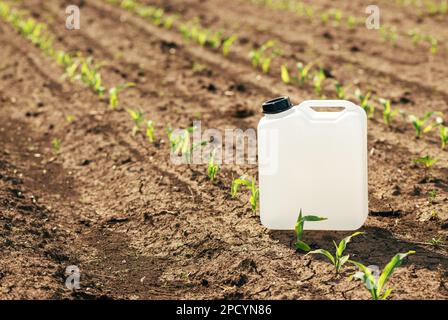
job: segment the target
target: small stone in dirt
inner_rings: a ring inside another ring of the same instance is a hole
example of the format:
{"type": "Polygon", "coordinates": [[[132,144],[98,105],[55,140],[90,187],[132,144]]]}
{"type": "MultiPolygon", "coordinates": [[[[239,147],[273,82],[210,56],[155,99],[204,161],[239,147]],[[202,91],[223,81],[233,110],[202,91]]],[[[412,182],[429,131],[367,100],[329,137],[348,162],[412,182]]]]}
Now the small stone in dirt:
{"type": "Polygon", "coordinates": [[[207,87],[207,90],[211,92],[216,92],[217,88],[216,87],[214,84],[210,83],[207,87]]]}
{"type": "Polygon", "coordinates": [[[38,102],[37,105],[38,108],[40,108],[44,107],[44,103],[42,102],[38,102]]]}
{"type": "Polygon", "coordinates": [[[128,221],[130,219],[127,217],[113,217],[109,219],[108,218],[107,223],[113,224],[114,223],[119,223],[128,221]]]}
{"type": "Polygon", "coordinates": [[[448,229],[448,220],[444,221],[441,225],[441,228],[444,229],[448,229]]]}
{"type": "Polygon", "coordinates": [[[238,287],[240,287],[247,283],[248,281],[248,277],[244,274],[240,274],[239,278],[236,280],[234,280],[233,279],[232,284],[238,287]]]}
{"type": "Polygon", "coordinates": [[[257,265],[255,261],[251,259],[247,258],[243,260],[242,260],[239,265],[240,268],[245,270],[257,272],[257,265]]]}
{"type": "Polygon", "coordinates": [[[323,33],[322,36],[327,39],[331,39],[329,40],[333,39],[333,37],[331,33],[327,31],[323,33]]]}
{"type": "Polygon", "coordinates": [[[201,285],[205,287],[208,287],[209,285],[209,284],[208,280],[204,279],[201,280],[201,285]]]}
{"type": "Polygon", "coordinates": [[[417,186],[415,186],[414,185],[413,190],[411,193],[412,196],[420,196],[421,194],[421,188],[417,186]]]}
{"type": "Polygon", "coordinates": [[[82,161],[80,165],[82,166],[86,166],[90,164],[91,162],[91,160],[87,159],[86,159],[82,161]]]}
{"type": "Polygon", "coordinates": [[[392,193],[393,196],[397,196],[401,194],[401,189],[397,184],[396,186],[395,184],[394,189],[392,193]]]}
{"type": "Polygon", "coordinates": [[[254,111],[252,110],[247,109],[243,108],[240,108],[236,110],[234,114],[234,117],[239,118],[247,118],[254,115],[254,111]]]}

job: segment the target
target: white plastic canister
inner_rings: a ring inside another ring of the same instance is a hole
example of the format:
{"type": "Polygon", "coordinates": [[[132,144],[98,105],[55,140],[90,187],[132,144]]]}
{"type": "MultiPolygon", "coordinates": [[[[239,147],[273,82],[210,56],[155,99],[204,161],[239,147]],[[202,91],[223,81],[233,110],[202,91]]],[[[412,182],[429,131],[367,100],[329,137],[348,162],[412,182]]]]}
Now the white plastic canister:
{"type": "Polygon", "coordinates": [[[260,121],[258,127],[258,150],[260,201],[260,216],[262,224],[270,229],[289,230],[294,228],[300,209],[302,209],[304,215],[319,215],[327,218],[328,220],[304,224],[304,228],[315,230],[355,230],[362,226],[368,215],[367,141],[367,118],[364,110],[351,102],[343,100],[314,100],[304,101],[300,105],[292,107],[288,97],[281,97],[263,103],[264,116],[260,121]]]}

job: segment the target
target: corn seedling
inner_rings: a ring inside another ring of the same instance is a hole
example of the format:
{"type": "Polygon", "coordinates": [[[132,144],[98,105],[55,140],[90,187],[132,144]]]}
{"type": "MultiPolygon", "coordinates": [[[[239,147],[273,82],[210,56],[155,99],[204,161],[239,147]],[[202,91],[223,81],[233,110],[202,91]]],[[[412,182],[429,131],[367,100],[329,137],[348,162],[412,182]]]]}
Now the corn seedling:
{"type": "Polygon", "coordinates": [[[288,84],[290,82],[290,78],[289,73],[287,66],[283,64],[282,66],[281,64],[281,78],[284,83],[288,84]]]}
{"type": "Polygon", "coordinates": [[[298,79],[299,85],[303,85],[305,82],[308,76],[310,70],[314,64],[314,62],[307,63],[304,67],[303,63],[299,62],[298,62],[296,66],[297,66],[298,74],[298,79]]]}
{"type": "Polygon", "coordinates": [[[339,273],[342,267],[349,259],[350,255],[343,255],[347,245],[353,237],[364,233],[362,232],[356,232],[351,235],[342,239],[337,245],[335,241],[333,241],[336,251],[334,257],[329,251],[322,249],[318,249],[310,252],[307,254],[319,254],[323,255],[328,258],[335,268],[336,274],[340,274],[339,273]]]}
{"type": "Polygon", "coordinates": [[[428,155],[413,160],[413,164],[419,164],[424,166],[425,174],[425,180],[429,180],[428,181],[432,180],[431,176],[429,174],[429,169],[439,160],[434,157],[432,157],[428,155]]]}
{"type": "Polygon", "coordinates": [[[441,149],[443,149],[447,146],[448,142],[448,127],[444,126],[440,126],[439,131],[439,135],[441,142],[441,149]]]}
{"type": "Polygon", "coordinates": [[[389,41],[393,43],[395,45],[398,39],[398,35],[395,27],[385,26],[381,26],[379,30],[380,30],[380,34],[383,41],[387,42],[389,41]]]}
{"type": "Polygon", "coordinates": [[[231,36],[225,40],[224,41],[222,45],[222,52],[224,56],[228,56],[230,52],[231,47],[236,40],[237,40],[237,36],[235,35],[233,35],[231,36]]]}
{"type": "Polygon", "coordinates": [[[335,83],[335,88],[337,95],[338,99],[340,99],[344,100],[346,97],[346,93],[347,89],[342,86],[337,80],[335,83]]]}
{"type": "Polygon", "coordinates": [[[428,242],[429,245],[438,248],[436,247],[440,247],[443,244],[442,237],[438,236],[440,237],[434,237],[429,241],[428,242]]]}
{"type": "Polygon", "coordinates": [[[231,190],[231,195],[233,199],[236,195],[240,186],[244,186],[248,188],[250,190],[251,194],[249,202],[250,202],[252,210],[255,213],[257,209],[259,196],[259,190],[256,184],[256,180],[245,176],[241,176],[240,178],[235,179],[232,181],[231,190]]]}
{"type": "Polygon", "coordinates": [[[390,100],[381,98],[380,97],[379,101],[383,107],[383,117],[384,123],[389,127],[394,117],[396,117],[397,114],[398,116],[399,110],[397,109],[392,109],[390,100]]]}
{"type": "Polygon", "coordinates": [[[356,26],[357,22],[357,18],[353,16],[349,16],[347,19],[347,26],[350,28],[354,28],[356,26]]]}
{"type": "Polygon", "coordinates": [[[413,115],[410,116],[411,122],[416,132],[416,137],[419,138],[423,135],[421,134],[431,131],[434,126],[432,124],[426,125],[427,121],[431,118],[434,113],[435,112],[426,112],[424,116],[421,118],[419,118],[413,115]]]}
{"type": "Polygon", "coordinates": [[[61,140],[57,138],[54,138],[51,143],[52,150],[55,154],[59,153],[61,146],[61,140]]]}
{"type": "Polygon", "coordinates": [[[188,164],[191,162],[191,157],[192,151],[199,147],[203,146],[208,142],[204,141],[201,141],[194,144],[191,143],[191,135],[196,129],[195,125],[182,130],[175,135],[172,128],[168,127],[167,131],[170,144],[171,151],[178,155],[183,155],[188,164]]]}
{"type": "Polygon", "coordinates": [[[302,241],[304,225],[305,222],[321,221],[326,220],[328,218],[311,215],[302,216],[302,209],[300,209],[299,215],[295,226],[296,240],[296,241],[295,245],[296,249],[301,250],[306,252],[310,251],[310,249],[309,245],[302,241]]]}
{"type": "Polygon", "coordinates": [[[433,190],[428,191],[428,201],[431,203],[433,203],[435,200],[437,196],[437,192],[438,193],[436,189],[431,189],[433,190]]]}
{"type": "Polygon", "coordinates": [[[253,67],[256,68],[261,67],[263,73],[269,73],[271,63],[273,59],[281,54],[281,50],[275,46],[274,41],[268,40],[259,48],[251,50],[249,56],[253,67]]]}
{"type": "Polygon", "coordinates": [[[135,83],[127,83],[109,89],[109,105],[111,109],[115,109],[118,106],[119,100],[118,96],[124,89],[135,86],[135,83]]]}
{"type": "Polygon", "coordinates": [[[149,142],[152,143],[155,141],[155,133],[154,122],[150,120],[149,120],[145,122],[146,128],[146,136],[149,142]]]}
{"type": "Polygon", "coordinates": [[[141,126],[144,121],[144,115],[141,111],[137,110],[130,109],[126,109],[127,112],[133,121],[134,123],[134,125],[132,129],[132,135],[134,135],[134,136],[141,130],[141,126]]]}
{"type": "Polygon", "coordinates": [[[215,163],[216,149],[214,149],[210,154],[209,160],[208,162],[207,175],[210,181],[213,182],[215,179],[217,172],[218,174],[219,169],[219,165],[215,163]]]}
{"type": "Polygon", "coordinates": [[[68,114],[65,118],[65,120],[68,124],[73,122],[75,120],[75,116],[70,114],[69,116],[68,114]]]}
{"type": "Polygon", "coordinates": [[[316,94],[320,96],[322,92],[322,83],[325,79],[326,77],[324,72],[322,68],[321,68],[317,71],[316,71],[313,77],[313,83],[316,94]]]}
{"type": "Polygon", "coordinates": [[[413,161],[414,164],[419,164],[424,165],[425,168],[428,169],[432,167],[432,166],[439,160],[434,157],[432,157],[428,155],[426,155],[426,156],[418,158],[414,160],[413,161]]]}
{"type": "Polygon", "coordinates": [[[388,288],[383,292],[386,284],[392,275],[395,269],[401,265],[403,260],[409,255],[415,253],[415,251],[409,251],[405,253],[399,253],[394,256],[386,266],[382,272],[378,279],[373,275],[371,269],[360,263],[350,260],[348,261],[358,267],[360,271],[356,273],[353,277],[362,281],[364,285],[370,293],[373,300],[386,300],[389,296],[393,288],[388,288]]]}
{"type": "Polygon", "coordinates": [[[432,36],[428,35],[427,37],[426,35],[426,39],[430,46],[430,53],[432,54],[436,54],[438,51],[439,42],[438,42],[437,38],[436,38],[432,36]]]}
{"type": "Polygon", "coordinates": [[[368,117],[371,118],[374,116],[375,108],[373,104],[369,103],[369,99],[371,95],[371,92],[369,92],[365,95],[362,94],[359,88],[358,87],[355,91],[355,95],[358,100],[359,100],[360,104],[360,106],[364,109],[367,114],[368,117]]]}
{"type": "Polygon", "coordinates": [[[98,71],[101,66],[93,64],[93,59],[90,57],[86,59],[82,59],[81,67],[80,72],[79,79],[91,88],[97,95],[101,97],[104,95],[105,89],[102,85],[102,79],[101,75],[98,71]]]}

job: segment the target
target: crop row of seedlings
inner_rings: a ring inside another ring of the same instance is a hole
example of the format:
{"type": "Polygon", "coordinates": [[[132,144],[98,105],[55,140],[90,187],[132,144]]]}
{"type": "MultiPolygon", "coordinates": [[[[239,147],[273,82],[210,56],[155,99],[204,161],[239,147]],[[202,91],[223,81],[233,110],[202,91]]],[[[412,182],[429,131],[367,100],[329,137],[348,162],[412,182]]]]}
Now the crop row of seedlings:
{"type": "Polygon", "coordinates": [[[364,234],[364,232],[356,232],[342,239],[339,243],[333,242],[335,249],[334,255],[326,249],[322,249],[311,250],[310,246],[303,241],[303,232],[305,222],[315,222],[327,220],[327,218],[314,215],[302,215],[301,209],[295,226],[296,241],[295,246],[297,251],[307,252],[307,255],[312,254],[317,254],[325,256],[333,266],[336,276],[340,276],[343,268],[346,263],[350,263],[360,270],[349,278],[360,279],[367,290],[370,292],[372,300],[384,300],[388,298],[392,291],[392,287],[386,289],[385,285],[397,267],[400,266],[404,258],[416,252],[412,250],[405,253],[399,253],[394,256],[385,267],[380,275],[378,270],[373,270],[360,262],[350,259],[350,254],[344,254],[348,244],[353,237],[364,234]],[[373,272],[378,271],[378,275],[373,272]]]}
{"type": "MultiPolygon", "coordinates": [[[[323,25],[331,24],[334,27],[338,27],[345,26],[349,28],[354,28],[358,26],[365,27],[365,18],[359,18],[353,15],[345,15],[341,9],[328,9],[320,12],[313,6],[300,1],[292,0],[249,0],[254,4],[267,7],[272,9],[288,11],[295,13],[301,18],[305,18],[311,21],[317,21],[323,25]]],[[[432,54],[436,54],[439,50],[441,46],[441,41],[436,37],[426,33],[421,32],[417,27],[407,32],[398,32],[396,26],[381,24],[379,30],[379,36],[383,41],[392,43],[395,46],[400,37],[411,40],[413,45],[416,47],[429,47],[429,52],[432,54]]]]}
{"type": "MultiPolygon", "coordinates": [[[[141,4],[134,0],[105,0],[111,4],[117,5],[142,17],[159,26],[174,28],[187,39],[195,42],[202,46],[217,50],[221,49],[224,56],[229,56],[231,47],[237,39],[237,35],[224,36],[222,31],[215,31],[201,26],[199,20],[195,19],[183,23],[179,21],[181,14],[165,15],[163,9],[153,6],[141,4]],[[172,17],[176,17],[177,25],[172,17]],[[164,23],[170,20],[169,24],[164,23]]],[[[373,118],[376,112],[375,104],[372,100],[375,100],[377,105],[383,107],[382,116],[385,124],[389,126],[399,113],[402,119],[411,123],[416,129],[417,138],[437,127],[439,128],[439,134],[442,149],[446,147],[446,135],[447,129],[443,124],[442,115],[437,112],[426,113],[422,118],[414,115],[409,115],[403,110],[392,108],[390,100],[377,97],[372,99],[369,92],[363,94],[358,87],[352,95],[348,95],[348,89],[335,80],[334,85],[334,91],[331,96],[339,99],[356,98],[367,113],[369,118],[373,118]],[[426,126],[424,130],[419,130],[418,127],[426,124],[437,114],[437,123],[426,126]]],[[[324,83],[328,80],[323,68],[313,68],[317,63],[311,62],[306,64],[302,62],[297,62],[294,74],[289,71],[287,63],[280,66],[280,79],[287,84],[295,84],[303,86],[310,82],[316,94],[322,97],[324,83]]],[[[270,39],[257,48],[252,49],[248,55],[252,66],[266,74],[270,73],[273,60],[282,56],[282,49],[276,44],[274,40],[270,39]]]]}
{"type": "MultiPolygon", "coordinates": [[[[375,103],[383,108],[382,117],[385,124],[390,127],[399,114],[403,120],[410,122],[415,129],[417,139],[438,127],[442,150],[447,146],[447,127],[443,126],[442,114],[435,112],[428,112],[422,117],[407,114],[404,110],[393,108],[390,100],[371,96],[371,92],[363,93],[358,87],[350,97],[356,98],[365,111],[370,119],[374,118],[376,111],[375,103]]],[[[177,29],[185,38],[193,40],[202,46],[214,49],[223,48],[223,55],[229,55],[228,46],[223,44],[230,39],[232,43],[236,40],[236,36],[227,37],[225,41],[222,41],[223,37],[221,32],[216,32],[202,27],[196,18],[186,23],[178,23],[177,29]]],[[[280,75],[283,82],[290,84],[294,83],[300,86],[312,85],[317,95],[322,96],[324,81],[328,81],[323,68],[315,68],[315,62],[305,64],[300,62],[296,64],[297,71],[295,75],[291,75],[285,63],[281,65],[280,75]]],[[[265,73],[270,73],[272,60],[282,55],[282,51],[273,40],[268,40],[258,48],[254,49],[248,54],[253,67],[259,69],[265,73]]],[[[231,193],[234,198],[240,185],[246,187],[250,192],[249,202],[254,213],[257,209],[258,195],[258,189],[256,185],[256,180],[246,175],[232,181],[231,193]]],[[[194,128],[186,128],[183,135],[175,137],[168,127],[169,139],[172,151],[181,152],[189,159],[192,146],[189,141],[189,135],[194,128]]],[[[118,1],[114,0],[106,0],[109,2],[136,13],[153,22],[151,15],[142,15],[141,12],[156,12],[161,8],[139,4],[133,0],[118,1]]],[[[220,166],[216,163],[214,155],[210,155],[207,171],[208,178],[214,182],[220,166]]],[[[335,92],[331,95],[340,99],[345,99],[349,96],[348,89],[335,80],[334,85],[335,92]]],[[[436,163],[437,159],[428,155],[412,160],[413,163],[423,165],[426,170],[436,163]]],[[[139,123],[145,123],[137,119],[136,129],[139,123]]],[[[158,19],[156,25],[162,25],[158,19]]],[[[179,18],[178,14],[174,15],[179,18]]],[[[158,14],[158,18],[162,15],[158,14]]]]}
{"type": "Polygon", "coordinates": [[[152,23],[157,26],[161,26],[167,29],[175,29],[182,34],[185,39],[193,41],[203,47],[209,47],[218,50],[219,48],[224,56],[228,56],[232,46],[237,39],[237,35],[224,36],[223,31],[214,31],[204,27],[200,24],[198,19],[193,19],[183,23],[178,21],[180,16],[180,13],[170,14],[166,14],[162,8],[155,6],[142,4],[134,0],[106,0],[106,2],[112,5],[119,6],[124,9],[131,12],[152,23]]]}
{"type": "MultiPolygon", "coordinates": [[[[119,103],[118,95],[123,89],[134,86],[132,82],[113,87],[108,90],[102,85],[102,78],[99,70],[102,66],[94,64],[92,57],[85,58],[79,54],[74,56],[60,50],[56,51],[53,46],[53,37],[47,30],[46,26],[31,18],[27,18],[4,2],[0,2],[0,17],[9,23],[21,34],[42,50],[46,54],[56,60],[65,70],[65,76],[72,80],[78,80],[89,86],[101,99],[105,96],[107,91],[110,109],[115,109],[119,103]]],[[[355,275],[362,280],[371,293],[373,299],[387,298],[391,290],[387,289],[383,294],[382,290],[384,285],[394,270],[408,254],[412,254],[413,250],[403,254],[397,254],[386,267],[378,280],[374,277],[369,269],[360,263],[350,260],[348,255],[342,256],[345,246],[356,233],[342,240],[336,248],[336,253],[334,257],[327,251],[321,249],[309,252],[324,254],[335,266],[338,274],[343,266],[347,261],[357,266],[361,271],[355,275]]],[[[188,157],[195,148],[203,146],[206,142],[201,142],[197,145],[191,145],[190,138],[195,128],[190,126],[180,135],[173,135],[172,130],[168,128],[168,137],[172,151],[181,152],[188,157]]],[[[145,119],[143,113],[137,110],[126,108],[127,112],[134,123],[132,130],[133,135],[143,131],[150,142],[154,142],[154,122],[145,119]]],[[[252,210],[256,212],[258,204],[259,190],[256,184],[256,180],[246,176],[242,176],[231,183],[231,196],[235,197],[240,187],[246,187],[250,192],[250,202],[252,210]]],[[[297,247],[305,251],[309,248],[301,239],[304,221],[319,221],[309,216],[303,217],[300,213],[298,222],[299,227],[296,227],[297,237],[297,247]]],[[[219,170],[219,166],[215,161],[215,149],[210,156],[207,171],[208,178],[213,182],[219,170]]],[[[53,150],[59,152],[61,141],[55,139],[52,143],[53,150]]],[[[301,78],[306,81],[306,75],[301,78]]],[[[261,62],[265,58],[260,57],[261,62]]]]}
{"type": "MultiPolygon", "coordinates": [[[[119,104],[119,94],[125,89],[136,85],[133,83],[126,83],[107,89],[103,84],[103,78],[100,72],[101,64],[95,64],[93,57],[85,57],[79,53],[74,55],[61,50],[54,49],[54,35],[49,32],[47,26],[26,15],[25,13],[15,9],[9,4],[5,2],[0,2],[0,18],[8,23],[23,36],[40,49],[49,57],[55,60],[64,70],[64,78],[74,81],[79,81],[88,87],[101,99],[107,99],[110,109],[115,110],[119,104]]],[[[132,133],[135,135],[141,126],[141,117],[137,111],[127,109],[130,117],[135,123],[132,133]]],[[[154,125],[152,121],[145,121],[146,131],[149,141],[153,141],[151,133],[153,130],[154,125]]],[[[52,148],[53,152],[58,153],[62,144],[59,138],[52,139],[52,148]]],[[[68,123],[71,119],[66,119],[68,123]]]]}
{"type": "Polygon", "coordinates": [[[448,0],[441,0],[437,1],[429,0],[395,0],[395,3],[401,6],[410,7],[410,6],[421,9],[420,15],[424,14],[435,15],[443,15],[448,14],[448,0]]]}

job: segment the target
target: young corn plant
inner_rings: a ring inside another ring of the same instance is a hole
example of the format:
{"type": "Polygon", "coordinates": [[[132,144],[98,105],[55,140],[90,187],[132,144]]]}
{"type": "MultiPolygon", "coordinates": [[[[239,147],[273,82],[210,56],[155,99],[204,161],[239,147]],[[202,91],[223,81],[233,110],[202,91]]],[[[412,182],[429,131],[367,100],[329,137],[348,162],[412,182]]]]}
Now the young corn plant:
{"type": "Polygon", "coordinates": [[[337,95],[338,99],[340,99],[344,100],[346,97],[346,93],[347,89],[342,86],[337,80],[335,83],[335,88],[337,95]]]}
{"type": "Polygon", "coordinates": [[[425,177],[424,180],[431,181],[432,179],[429,173],[430,168],[436,163],[437,163],[438,159],[429,155],[426,155],[426,156],[415,159],[413,161],[414,164],[419,164],[424,166],[425,173],[425,177]]]}
{"type": "Polygon", "coordinates": [[[370,103],[369,104],[370,95],[371,97],[371,92],[368,92],[366,95],[362,94],[362,93],[358,87],[355,91],[355,95],[358,100],[359,100],[360,104],[360,106],[364,109],[367,114],[367,115],[369,118],[373,118],[374,117],[375,109],[374,105],[370,103]]]}
{"type": "Polygon", "coordinates": [[[171,151],[178,155],[183,155],[187,163],[191,163],[191,157],[192,151],[203,146],[208,142],[204,141],[197,142],[194,144],[191,143],[191,135],[196,129],[195,125],[182,130],[175,135],[172,128],[168,127],[167,131],[170,144],[171,151]]]}
{"type": "Polygon", "coordinates": [[[314,62],[311,62],[305,65],[301,62],[298,62],[296,66],[297,66],[298,75],[297,76],[298,83],[302,86],[304,84],[308,77],[309,72],[314,64],[314,62]]]}
{"type": "Polygon", "coordinates": [[[313,222],[327,220],[327,218],[318,216],[310,215],[302,216],[302,209],[300,209],[299,215],[295,226],[296,240],[295,246],[297,250],[301,250],[307,252],[311,249],[309,245],[305,243],[302,239],[303,235],[304,223],[307,222],[313,222]]]}
{"type": "Polygon", "coordinates": [[[155,131],[154,122],[150,120],[147,120],[145,124],[146,128],[146,136],[149,142],[152,143],[155,141],[155,131]]]}
{"type": "Polygon", "coordinates": [[[231,36],[224,40],[222,46],[222,52],[224,56],[228,56],[230,52],[230,50],[234,42],[238,39],[236,35],[231,35],[231,36]]]}
{"type": "Polygon", "coordinates": [[[448,143],[448,127],[444,126],[440,126],[439,131],[439,135],[441,142],[441,149],[445,149],[448,143]]]}
{"type": "Polygon", "coordinates": [[[336,250],[334,256],[328,251],[323,249],[319,249],[311,251],[307,254],[319,254],[323,255],[330,260],[330,262],[334,265],[336,274],[339,274],[344,264],[349,260],[350,256],[349,254],[343,255],[347,245],[353,237],[363,234],[363,232],[356,232],[351,235],[342,239],[337,245],[335,241],[333,241],[336,250]]]}
{"type": "Polygon", "coordinates": [[[234,199],[236,195],[240,186],[244,186],[248,188],[249,189],[251,194],[250,196],[250,200],[249,201],[253,212],[255,213],[257,209],[258,205],[259,193],[259,188],[257,187],[255,179],[250,178],[246,176],[241,176],[241,177],[233,180],[231,186],[231,195],[234,199]]]}
{"type": "Polygon", "coordinates": [[[281,55],[281,50],[275,46],[275,42],[271,40],[268,40],[259,48],[251,50],[249,57],[254,68],[258,68],[261,67],[262,71],[267,74],[269,72],[271,63],[274,58],[281,55]]]}
{"type": "Polygon", "coordinates": [[[109,89],[109,106],[112,110],[116,109],[119,103],[119,95],[124,89],[135,86],[135,83],[126,83],[121,85],[113,87],[109,89]]]}
{"type": "Polygon", "coordinates": [[[388,126],[390,126],[393,119],[398,115],[399,111],[398,109],[392,109],[391,105],[391,101],[387,99],[380,98],[379,101],[380,103],[383,107],[383,117],[384,123],[388,126]]]}
{"type": "Polygon", "coordinates": [[[141,129],[141,127],[144,121],[144,113],[139,110],[128,109],[130,108],[126,109],[127,112],[133,121],[134,123],[134,125],[132,129],[132,135],[135,136],[141,129]]]}
{"type": "Polygon", "coordinates": [[[281,77],[282,81],[286,84],[290,83],[290,78],[288,69],[286,65],[284,64],[282,64],[281,67],[281,77]]]}
{"type": "Polygon", "coordinates": [[[322,68],[320,68],[319,71],[316,71],[313,77],[313,83],[316,94],[320,96],[322,92],[322,83],[326,78],[325,74],[322,68]]]}
{"type": "Polygon", "coordinates": [[[52,150],[54,154],[58,154],[60,151],[61,145],[62,143],[60,139],[58,138],[54,138],[51,143],[52,150]]]}
{"type": "Polygon", "coordinates": [[[101,75],[99,71],[100,66],[93,65],[93,60],[90,56],[89,58],[83,60],[81,66],[80,74],[79,79],[83,82],[88,86],[100,97],[104,96],[105,89],[102,84],[102,79],[101,75]]]}
{"type": "Polygon", "coordinates": [[[418,158],[414,160],[413,161],[414,164],[420,164],[424,166],[424,167],[428,169],[432,167],[438,160],[438,159],[429,155],[426,155],[426,156],[418,158]]]}
{"type": "Polygon", "coordinates": [[[413,126],[416,132],[416,138],[421,138],[422,134],[431,131],[434,126],[432,124],[426,125],[428,121],[432,116],[435,112],[426,112],[422,118],[419,118],[413,115],[410,116],[410,119],[413,126]]]}
{"type": "Polygon", "coordinates": [[[405,253],[399,253],[395,255],[385,267],[380,276],[377,279],[370,269],[361,263],[350,260],[348,261],[358,267],[360,271],[356,273],[353,277],[362,281],[367,290],[370,292],[372,300],[386,300],[392,292],[392,288],[385,289],[385,285],[392,275],[396,268],[400,266],[402,262],[407,256],[416,253],[412,250],[405,253]]]}
{"type": "Polygon", "coordinates": [[[220,168],[218,164],[215,163],[216,149],[214,149],[210,154],[209,160],[208,162],[207,175],[210,181],[213,182],[215,179],[218,172],[220,168]]]}

